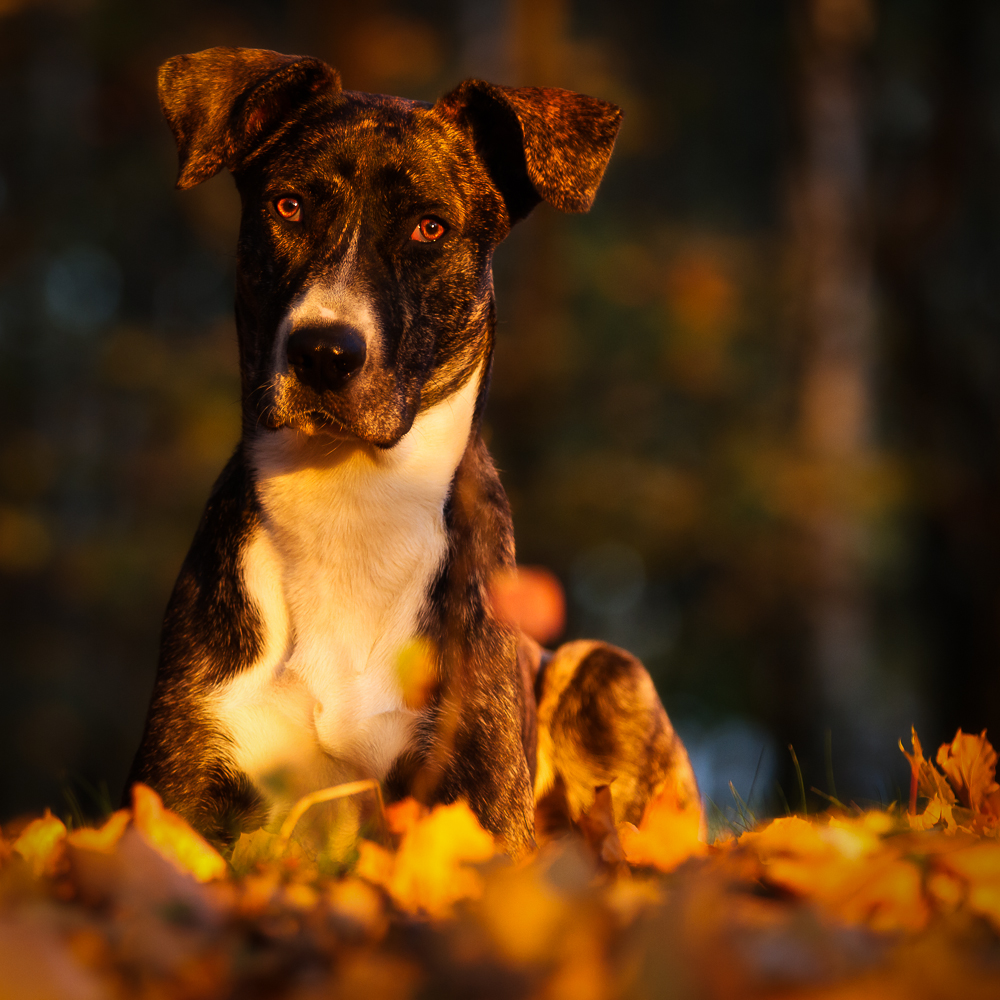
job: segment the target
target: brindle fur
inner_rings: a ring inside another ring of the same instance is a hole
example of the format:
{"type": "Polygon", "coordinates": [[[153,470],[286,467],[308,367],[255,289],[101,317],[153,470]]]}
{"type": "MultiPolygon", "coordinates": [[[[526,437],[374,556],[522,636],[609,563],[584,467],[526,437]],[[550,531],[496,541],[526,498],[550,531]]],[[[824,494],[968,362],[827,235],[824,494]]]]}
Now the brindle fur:
{"type": "Polygon", "coordinates": [[[438,652],[438,682],[411,745],[394,763],[383,783],[390,796],[412,794],[430,803],[466,798],[483,824],[517,855],[533,843],[535,791],[564,788],[571,819],[590,806],[595,786],[611,783],[619,818],[637,820],[650,796],[670,780],[697,796],[688,761],[641,663],[601,644],[564,647],[551,659],[493,615],[488,595],[491,577],[514,564],[513,532],[507,499],[479,431],[495,341],[491,254],[510,228],[543,199],[564,211],[588,210],[612,150],[621,113],[611,104],[564,91],[501,87],[469,80],[435,104],[342,91],[337,73],[319,60],[246,49],[215,49],[169,60],[160,71],[160,99],[179,146],[181,188],[191,187],[227,167],[235,178],[243,206],[238,252],[236,311],[242,385],[243,439],[213,490],[167,609],[157,678],[144,735],[128,781],[147,781],[175,809],[220,843],[262,823],[268,809],[261,790],[233,762],[233,746],[206,712],[206,696],[255,662],[263,641],[261,614],[243,585],[241,556],[262,515],[249,446],[282,426],[317,434],[331,428],[376,448],[391,448],[405,436],[417,415],[450,396],[477,371],[483,372],[470,436],[442,512],[447,535],[447,553],[428,596],[419,629],[438,652]],[[341,391],[320,393],[275,371],[274,337],[301,290],[335,273],[349,260],[383,338],[379,362],[368,365],[341,391]],[[454,232],[439,246],[414,248],[398,235],[428,211],[447,216],[454,232]],[[309,222],[294,232],[278,224],[268,205],[291,188],[309,203],[309,222]],[[536,787],[536,750],[550,784],[536,787]]]}

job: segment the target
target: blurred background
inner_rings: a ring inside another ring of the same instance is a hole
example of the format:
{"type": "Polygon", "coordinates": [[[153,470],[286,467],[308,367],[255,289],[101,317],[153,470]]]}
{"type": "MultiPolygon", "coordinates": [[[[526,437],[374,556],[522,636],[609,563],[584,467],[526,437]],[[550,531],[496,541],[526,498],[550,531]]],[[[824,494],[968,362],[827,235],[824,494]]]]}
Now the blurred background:
{"type": "Polygon", "coordinates": [[[725,816],[741,814],[728,782],[758,815],[802,806],[792,744],[812,807],[829,795],[861,803],[898,798],[908,772],[895,744],[914,722],[929,747],[963,729],[1000,734],[1000,52],[1000,6],[983,0],[384,0],[176,0],[166,5],[107,0],[0,1],[0,820],[47,805],[93,812],[118,799],[151,691],[161,614],[210,487],[238,438],[238,389],[231,295],[239,204],[228,174],[184,194],[174,191],[174,145],[155,101],[155,69],[166,56],[224,43],[319,55],[340,69],[346,86],[432,100],[466,77],[571,88],[618,102],[626,111],[619,144],[592,214],[565,218],[543,204],[496,254],[499,342],[486,432],[513,504],[521,562],[551,567],[567,588],[570,636],[604,637],[644,656],[690,750],[705,793],[725,816]]]}

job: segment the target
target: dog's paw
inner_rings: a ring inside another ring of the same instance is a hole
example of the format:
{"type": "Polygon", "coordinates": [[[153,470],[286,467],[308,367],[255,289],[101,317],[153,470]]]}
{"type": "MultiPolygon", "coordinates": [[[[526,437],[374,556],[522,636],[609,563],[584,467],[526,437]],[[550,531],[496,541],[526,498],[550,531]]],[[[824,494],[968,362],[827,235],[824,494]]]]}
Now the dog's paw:
{"type": "Polygon", "coordinates": [[[627,652],[602,642],[578,641],[562,645],[539,669],[535,687],[538,709],[538,752],[534,797],[550,820],[557,810],[552,801],[558,799],[569,820],[575,823],[593,806],[596,788],[610,786],[616,822],[639,823],[648,801],[670,785],[681,803],[699,802],[699,792],[686,750],[674,730],[644,664],[627,652]]]}

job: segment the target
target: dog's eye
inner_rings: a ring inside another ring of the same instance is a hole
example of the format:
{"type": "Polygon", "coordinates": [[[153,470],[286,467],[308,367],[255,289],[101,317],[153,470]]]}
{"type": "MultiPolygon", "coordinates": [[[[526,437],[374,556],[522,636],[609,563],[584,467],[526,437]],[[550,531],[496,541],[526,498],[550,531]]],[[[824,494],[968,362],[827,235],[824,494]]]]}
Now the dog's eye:
{"type": "Polygon", "coordinates": [[[301,220],[301,204],[297,198],[290,196],[282,196],[274,202],[275,209],[280,216],[286,220],[296,222],[301,220]]]}
{"type": "Polygon", "coordinates": [[[433,217],[424,217],[417,225],[411,234],[410,239],[420,242],[427,243],[438,241],[447,231],[445,224],[438,219],[433,217]]]}

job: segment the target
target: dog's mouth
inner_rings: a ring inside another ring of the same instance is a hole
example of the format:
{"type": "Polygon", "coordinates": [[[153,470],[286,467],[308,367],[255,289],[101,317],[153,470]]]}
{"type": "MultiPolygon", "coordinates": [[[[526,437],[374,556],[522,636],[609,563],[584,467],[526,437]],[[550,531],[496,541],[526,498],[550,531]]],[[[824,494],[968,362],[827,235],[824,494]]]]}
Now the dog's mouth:
{"type": "Polygon", "coordinates": [[[273,429],[289,428],[313,436],[322,436],[341,440],[362,441],[359,435],[344,425],[338,418],[322,409],[309,409],[275,418],[269,425],[273,429]]]}
{"type": "Polygon", "coordinates": [[[318,439],[325,439],[333,443],[347,443],[385,450],[394,447],[409,429],[409,423],[397,433],[368,435],[348,427],[342,420],[322,409],[314,408],[275,418],[267,425],[274,430],[287,428],[318,439]]]}
{"type": "Polygon", "coordinates": [[[419,406],[419,392],[414,400],[394,398],[391,392],[376,392],[366,385],[364,393],[337,394],[327,393],[320,394],[287,375],[278,375],[272,383],[259,411],[260,425],[272,430],[288,428],[307,435],[360,444],[381,449],[392,448],[409,431],[419,406]]]}

